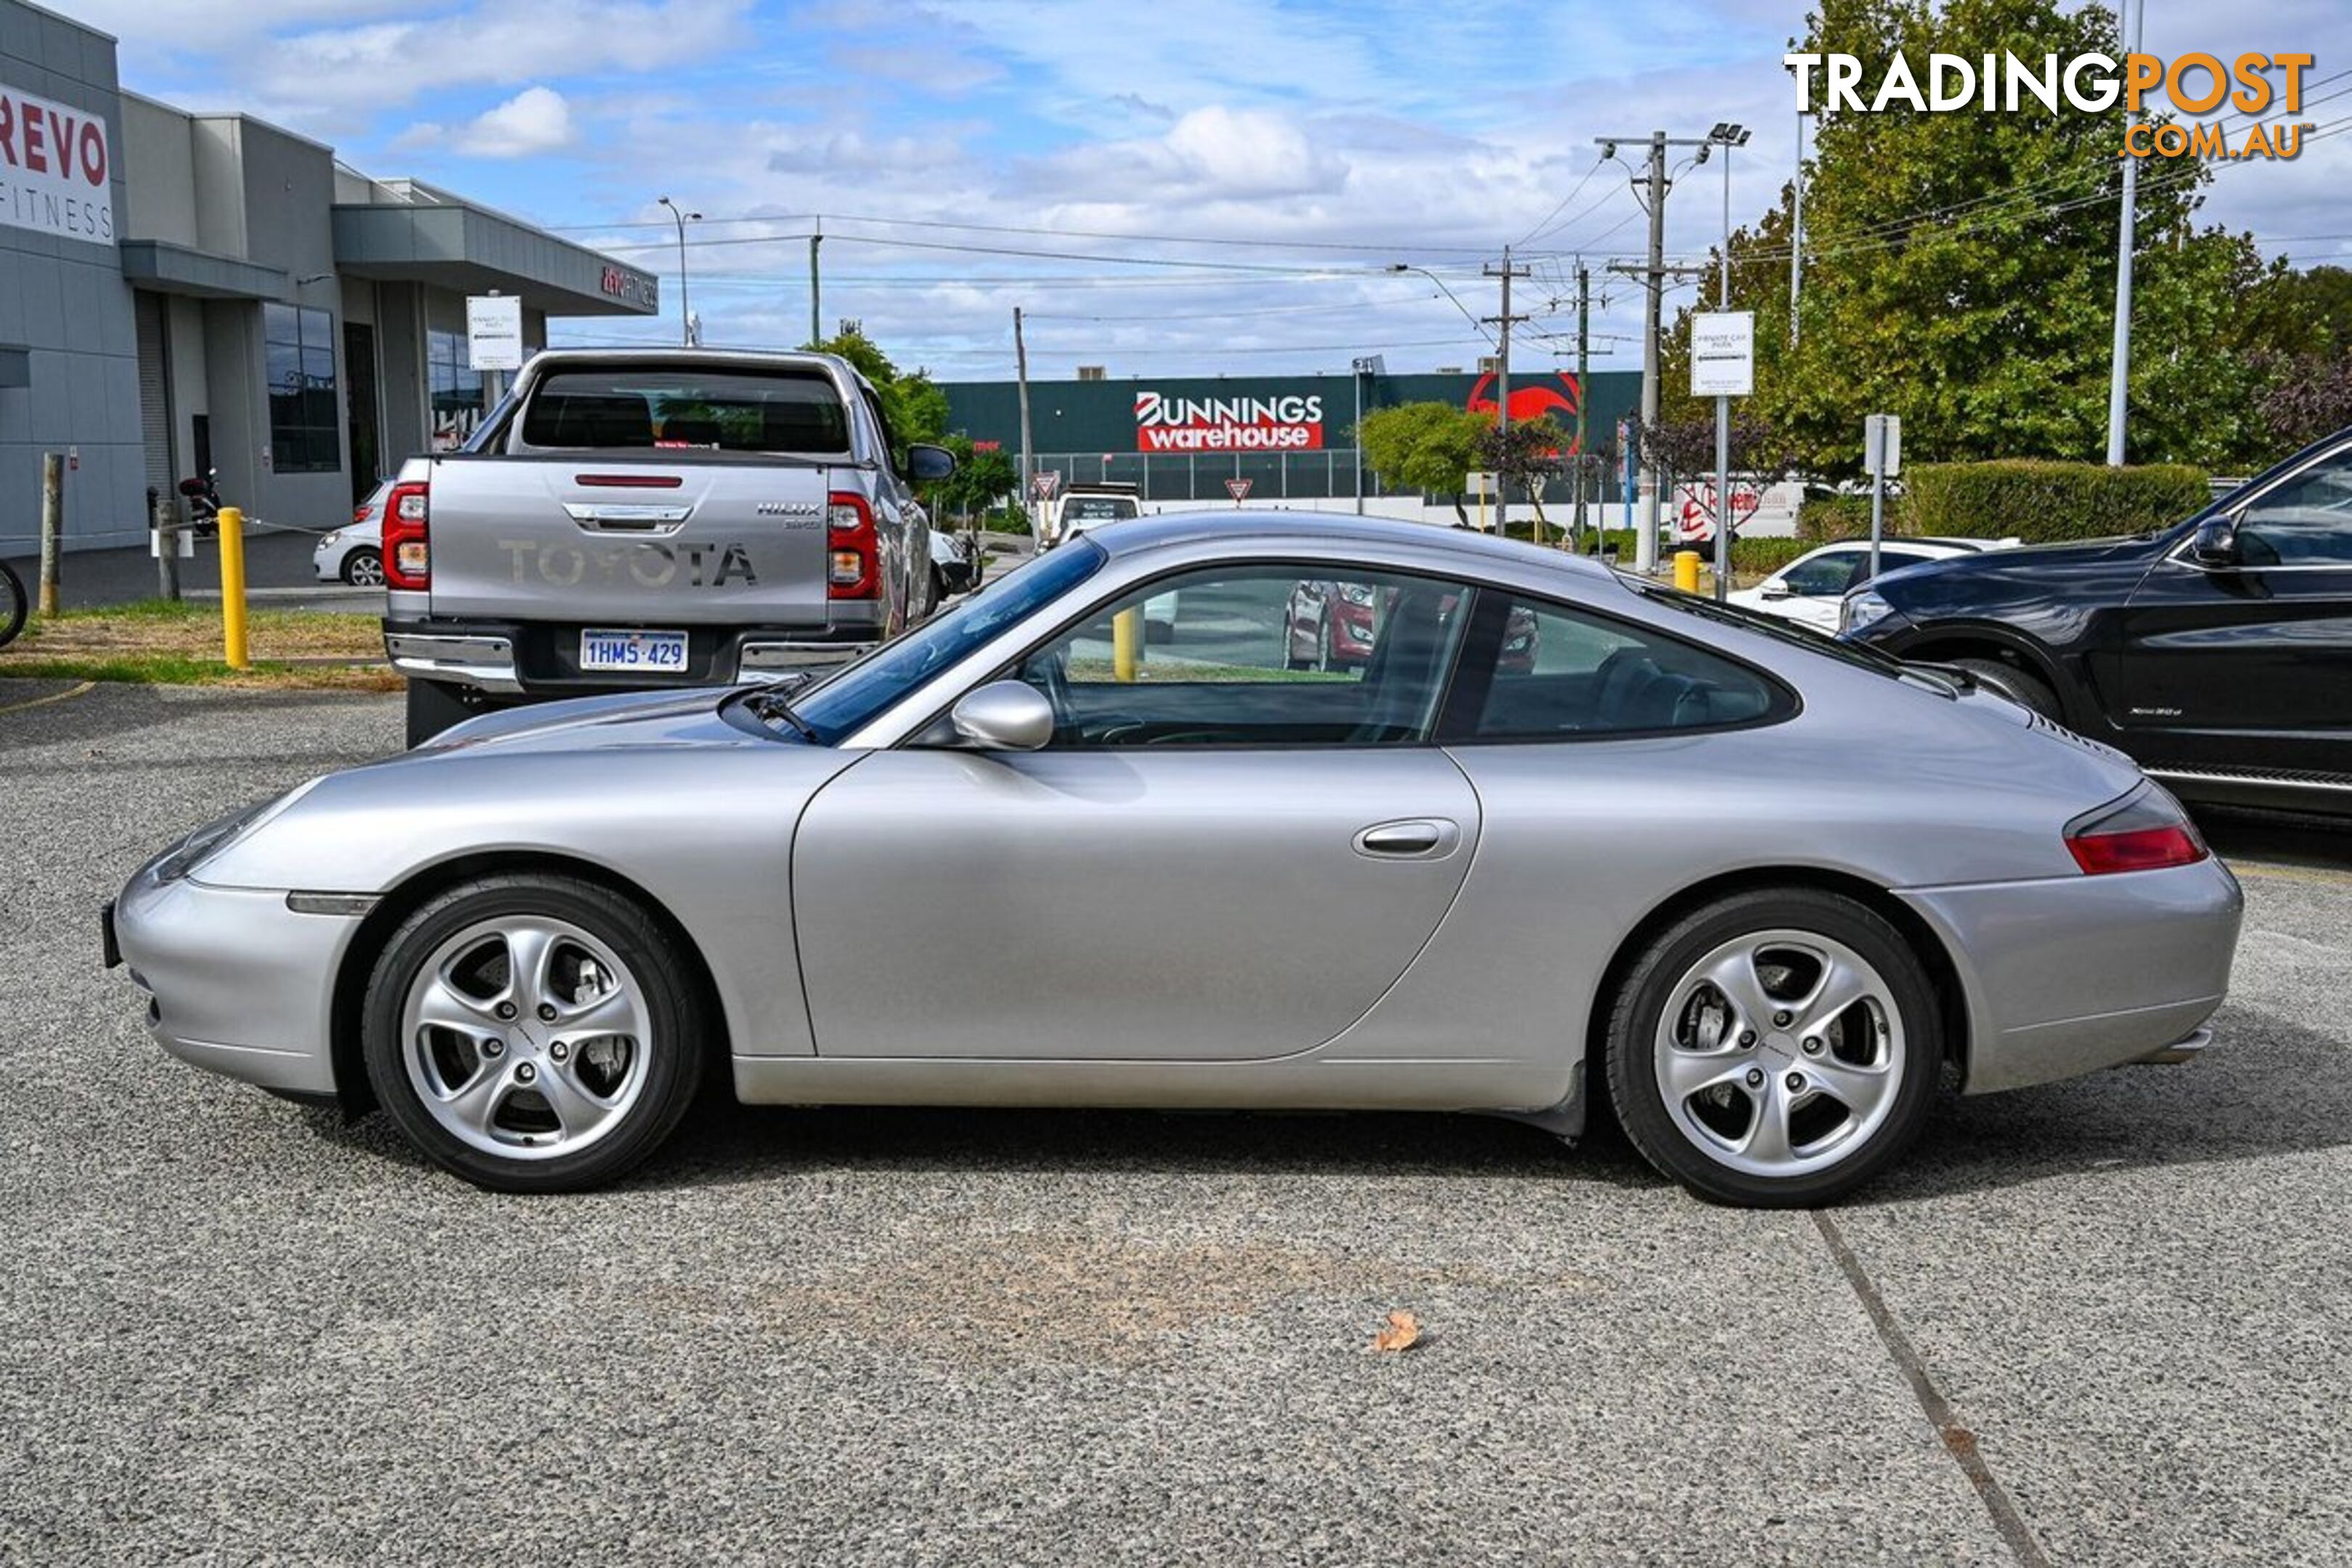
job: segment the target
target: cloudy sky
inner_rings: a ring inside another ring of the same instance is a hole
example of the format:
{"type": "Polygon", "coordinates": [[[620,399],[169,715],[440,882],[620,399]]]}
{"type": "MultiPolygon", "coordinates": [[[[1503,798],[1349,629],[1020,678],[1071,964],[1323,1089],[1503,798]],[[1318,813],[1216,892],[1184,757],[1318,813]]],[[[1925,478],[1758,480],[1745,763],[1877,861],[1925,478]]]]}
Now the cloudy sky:
{"type": "MultiPolygon", "coordinates": [[[[705,216],[689,228],[692,300],[709,342],[789,347],[807,335],[809,233],[823,226],[824,321],[856,316],[898,358],[952,380],[1011,375],[1013,306],[1027,310],[1034,375],[1104,363],[1114,376],[1345,369],[1351,356],[1379,352],[1398,371],[1468,363],[1484,341],[1467,316],[1497,309],[1479,264],[1516,242],[1533,269],[1514,306],[1537,314],[1514,363],[1572,351],[1575,258],[1594,272],[1594,368],[1639,369],[1637,286],[1605,270],[1641,247],[1645,228],[1622,164],[1601,163],[1594,137],[1746,122],[1755,137],[1733,160],[1733,213],[1743,222],[1774,201],[1796,154],[1792,87],[1779,61],[1805,11],[1790,0],[1694,0],[1670,8],[1592,0],[945,0],[930,5],[853,0],[65,0],[65,9],[118,35],[125,85],[194,109],[240,109],[323,140],[370,174],[418,175],[661,272],[665,322],[571,322],[562,342],[674,335],[678,258],[661,194],[705,216]]],[[[2324,125],[2351,115],[2352,58],[2352,9],[2338,0],[2148,0],[2149,52],[2311,51],[2309,121],[2324,125]]],[[[2212,186],[2207,214],[2301,261],[2352,258],[2352,134],[2318,142],[2293,163],[2230,166],[2212,186]]],[[[1668,205],[1668,252],[1700,256],[1722,223],[1718,164],[1680,181],[1668,205]]]]}

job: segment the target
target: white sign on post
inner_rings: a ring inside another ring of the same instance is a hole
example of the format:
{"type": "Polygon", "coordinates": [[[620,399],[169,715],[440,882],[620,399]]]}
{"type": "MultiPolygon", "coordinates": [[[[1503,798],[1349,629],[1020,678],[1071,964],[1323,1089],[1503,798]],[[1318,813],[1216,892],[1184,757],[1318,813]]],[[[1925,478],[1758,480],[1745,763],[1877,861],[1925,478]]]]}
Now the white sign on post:
{"type": "Polygon", "coordinates": [[[519,296],[467,296],[467,315],[469,363],[472,370],[506,372],[519,370],[524,363],[522,334],[522,302],[519,296]]]}
{"type": "Polygon", "coordinates": [[[1692,318],[1691,363],[1693,396],[1745,396],[1753,395],[1753,311],[1695,313],[1692,318]]]}
{"type": "Polygon", "coordinates": [[[1865,420],[1865,473],[1891,478],[1899,476],[1901,427],[1900,416],[1891,415],[1869,415],[1865,420]]]}

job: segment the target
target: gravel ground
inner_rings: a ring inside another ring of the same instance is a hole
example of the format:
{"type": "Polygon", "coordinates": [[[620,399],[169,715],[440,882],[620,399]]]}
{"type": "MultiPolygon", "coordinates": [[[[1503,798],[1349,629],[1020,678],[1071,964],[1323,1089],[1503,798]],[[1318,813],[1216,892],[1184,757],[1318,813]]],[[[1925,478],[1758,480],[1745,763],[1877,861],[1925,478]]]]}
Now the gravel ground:
{"type": "Polygon", "coordinates": [[[2352,1197],[2352,879],[2333,864],[2251,865],[2239,984],[2208,1060],[1948,1105],[1904,1173],[1828,1219],[1706,1208],[1653,1178],[1612,1134],[1570,1152],[1524,1127],[1473,1119],[703,1109],[657,1163],[617,1191],[543,1201],[482,1195],[422,1165],[376,1117],[351,1127],[171,1062],[147,1040],[129,983],[99,969],[94,910],[131,868],[180,830],[259,793],[398,744],[396,700],[106,688],[12,711],[61,687],[0,682],[0,953],[9,976],[0,1055],[0,1562],[774,1562],[834,1563],[2341,1563],[2352,1557],[2347,1199],[2352,1197]],[[1363,1352],[1384,1312],[1418,1312],[1426,1338],[1402,1356],[1363,1352]]]}

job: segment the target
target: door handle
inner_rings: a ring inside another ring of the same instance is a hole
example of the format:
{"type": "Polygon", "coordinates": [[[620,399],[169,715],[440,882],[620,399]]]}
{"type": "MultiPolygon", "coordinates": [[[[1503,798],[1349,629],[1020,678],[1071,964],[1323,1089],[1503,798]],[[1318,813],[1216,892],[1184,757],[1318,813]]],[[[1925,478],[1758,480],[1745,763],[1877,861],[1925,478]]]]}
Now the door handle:
{"type": "Polygon", "coordinates": [[[689,505],[565,503],[564,510],[581,527],[607,531],[625,531],[666,535],[676,531],[688,519],[694,509],[689,505]]]}
{"type": "Polygon", "coordinates": [[[1353,843],[1358,853],[1382,858],[1436,858],[1450,853],[1460,843],[1459,825],[1448,819],[1424,818],[1385,822],[1366,827],[1356,835],[1353,843]]]}

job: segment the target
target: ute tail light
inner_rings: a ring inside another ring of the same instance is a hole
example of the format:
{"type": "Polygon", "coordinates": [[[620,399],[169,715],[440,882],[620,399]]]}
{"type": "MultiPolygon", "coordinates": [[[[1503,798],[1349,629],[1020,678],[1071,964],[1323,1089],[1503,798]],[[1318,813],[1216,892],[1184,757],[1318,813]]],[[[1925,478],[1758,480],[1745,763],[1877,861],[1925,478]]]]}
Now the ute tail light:
{"type": "Polygon", "coordinates": [[[2178,802],[2162,787],[2147,783],[2121,801],[2071,823],[2065,832],[2066,847],[2084,874],[2097,875],[2179,867],[2201,861],[2210,856],[2209,848],[2178,802]]]}
{"type": "Polygon", "coordinates": [[[387,494],[383,505],[381,548],[387,585],[394,590],[422,591],[430,588],[429,487],[425,482],[404,482],[394,486],[387,494]]]}
{"type": "Polygon", "coordinates": [[[878,537],[869,503],[856,492],[832,492],[828,499],[827,598],[834,600],[866,600],[879,596],[880,569],[878,537]]]}

